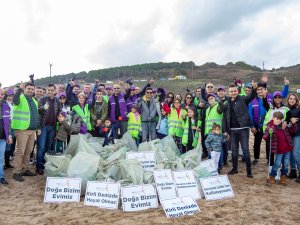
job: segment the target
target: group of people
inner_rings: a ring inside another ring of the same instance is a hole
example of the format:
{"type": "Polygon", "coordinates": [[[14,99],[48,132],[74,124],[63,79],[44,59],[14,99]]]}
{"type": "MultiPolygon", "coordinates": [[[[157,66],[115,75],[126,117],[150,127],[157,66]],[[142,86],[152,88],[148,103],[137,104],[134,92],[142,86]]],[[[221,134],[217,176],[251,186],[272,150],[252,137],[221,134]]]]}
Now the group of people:
{"type": "Polygon", "coordinates": [[[289,81],[284,79],[283,90],[272,93],[267,91],[268,75],[263,75],[259,83],[253,82],[244,85],[240,80],[236,80],[227,88],[220,86],[216,88],[212,83],[206,83],[196,89],[195,94],[188,90],[185,96],[168,92],[163,88],[153,88],[154,80],[150,80],[148,84],[141,89],[133,85],[131,81],[119,82],[110,87],[96,80],[94,85],[87,83],[81,87],[73,78],[66,86],[62,84],[57,85],[49,84],[45,89],[35,86],[33,76],[30,76],[30,82],[18,86],[13,89],[0,89],[0,184],[8,185],[4,177],[4,168],[13,168],[13,179],[20,182],[24,181],[24,176],[44,175],[45,154],[62,154],[72,134],[85,134],[89,133],[94,136],[104,138],[103,146],[113,144],[115,140],[121,138],[127,130],[138,146],[142,142],[153,140],[157,138],[162,139],[168,135],[172,136],[182,155],[202,144],[204,158],[211,158],[219,172],[228,164],[228,150],[232,152],[232,168],[228,174],[233,175],[238,173],[238,165],[239,149],[242,148],[242,159],[246,164],[247,178],[253,178],[252,168],[259,163],[262,138],[266,140],[266,157],[271,168],[269,182],[274,184],[277,171],[281,166],[281,176],[280,183],[286,186],[286,177],[294,178],[300,183],[300,162],[300,117],[299,100],[297,94],[289,92],[289,81]],[[254,159],[251,163],[249,146],[250,129],[254,136],[254,159]],[[36,154],[36,169],[35,173],[30,170],[30,160],[36,154]],[[9,163],[13,157],[13,166],[9,163]],[[291,171],[288,176],[288,167],[291,171]]]}

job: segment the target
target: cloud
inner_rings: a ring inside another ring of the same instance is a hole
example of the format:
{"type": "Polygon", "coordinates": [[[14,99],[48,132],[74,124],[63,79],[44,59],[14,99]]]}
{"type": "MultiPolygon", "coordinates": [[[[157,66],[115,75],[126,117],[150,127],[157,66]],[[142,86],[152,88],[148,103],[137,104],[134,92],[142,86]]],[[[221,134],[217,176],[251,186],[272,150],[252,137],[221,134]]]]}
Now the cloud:
{"type": "Polygon", "coordinates": [[[247,17],[257,13],[267,8],[276,5],[282,1],[276,0],[267,0],[263,1],[257,0],[237,0],[233,1],[213,0],[207,1],[203,0],[201,1],[189,1],[181,6],[182,10],[179,19],[179,24],[177,32],[182,38],[184,42],[192,44],[199,42],[204,41],[212,37],[221,32],[230,30],[243,19],[247,17]]]}

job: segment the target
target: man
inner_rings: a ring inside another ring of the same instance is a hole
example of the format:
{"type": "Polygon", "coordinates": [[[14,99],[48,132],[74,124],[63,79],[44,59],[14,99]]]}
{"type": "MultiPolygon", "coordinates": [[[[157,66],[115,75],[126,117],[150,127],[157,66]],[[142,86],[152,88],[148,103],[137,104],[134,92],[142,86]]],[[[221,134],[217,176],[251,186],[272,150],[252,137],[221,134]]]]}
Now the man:
{"type": "Polygon", "coordinates": [[[155,98],[153,96],[153,90],[151,87],[147,87],[145,96],[141,97],[137,100],[136,107],[141,110],[141,116],[142,138],[142,142],[153,140],[156,138],[156,126],[155,117],[157,113],[156,102],[155,98]]]}
{"type": "Polygon", "coordinates": [[[61,93],[65,93],[65,85],[63,84],[59,84],[58,86],[58,90],[56,96],[59,97],[61,93]]]}
{"type": "Polygon", "coordinates": [[[80,92],[80,87],[77,83],[76,85],[74,80],[71,80],[67,86],[66,90],[67,100],[67,104],[70,105],[70,109],[71,108],[76,105],[78,104],[78,95],[80,92]]]}
{"type": "Polygon", "coordinates": [[[45,153],[50,151],[57,121],[57,117],[61,109],[59,101],[55,96],[56,92],[56,86],[53,84],[49,84],[47,88],[47,96],[40,98],[38,102],[38,109],[40,117],[41,134],[38,140],[39,142],[37,152],[36,174],[43,175],[44,171],[44,157],[45,153]]]}
{"type": "Polygon", "coordinates": [[[43,91],[42,87],[39,87],[39,86],[35,88],[35,92],[34,97],[37,101],[42,95],[43,97],[43,91]]]}
{"type": "Polygon", "coordinates": [[[39,122],[38,105],[37,101],[33,98],[34,90],[34,85],[28,82],[25,86],[22,82],[17,92],[14,96],[13,101],[14,106],[14,110],[12,122],[12,129],[14,129],[15,135],[17,141],[15,153],[14,162],[13,179],[20,182],[24,181],[23,176],[35,176],[37,175],[29,170],[29,159],[33,148],[34,142],[36,136],[36,132],[38,129],[38,134],[40,134],[39,128],[40,128],[39,122]],[[24,91],[24,94],[21,92],[24,91]]]}
{"type": "Polygon", "coordinates": [[[113,95],[113,87],[112,86],[108,86],[104,89],[106,90],[106,94],[109,98],[110,97],[113,95]]]}
{"type": "Polygon", "coordinates": [[[92,103],[93,97],[92,89],[92,85],[88,83],[87,82],[84,86],[84,91],[83,91],[86,96],[86,103],[88,104],[92,103]]]}
{"type": "Polygon", "coordinates": [[[232,160],[233,168],[228,174],[231,175],[238,173],[238,158],[239,142],[242,148],[246,164],[247,174],[247,178],[253,178],[251,167],[251,162],[249,148],[249,129],[251,124],[250,117],[248,113],[248,104],[255,98],[257,85],[253,80],[252,85],[253,88],[249,96],[240,96],[237,88],[235,85],[231,85],[229,88],[230,103],[226,104],[225,107],[223,121],[223,132],[230,135],[231,139],[232,160]]]}
{"type": "Polygon", "coordinates": [[[121,93],[121,88],[119,84],[115,84],[113,87],[114,91],[113,95],[109,97],[108,106],[108,116],[109,116],[112,123],[112,126],[114,130],[114,139],[118,139],[118,129],[120,129],[120,136],[122,137],[125,132],[126,134],[127,128],[127,110],[126,103],[124,98],[124,94],[121,93]]]}

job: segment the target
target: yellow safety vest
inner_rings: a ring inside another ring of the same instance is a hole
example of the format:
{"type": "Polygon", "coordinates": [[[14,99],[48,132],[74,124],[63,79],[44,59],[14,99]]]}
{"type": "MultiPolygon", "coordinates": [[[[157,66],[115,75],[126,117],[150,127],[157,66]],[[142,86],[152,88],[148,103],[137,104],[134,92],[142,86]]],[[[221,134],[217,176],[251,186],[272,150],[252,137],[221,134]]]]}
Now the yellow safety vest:
{"type": "MultiPolygon", "coordinates": [[[[189,120],[188,117],[184,123],[184,130],[182,138],[182,143],[185,147],[188,143],[189,129],[189,120]]],[[[198,143],[199,136],[199,132],[197,131],[196,130],[192,145],[194,147],[196,147],[198,143]]],[[[199,119],[196,127],[199,128],[200,128],[202,122],[199,119]]],[[[194,126],[193,123],[192,126],[194,126]]]]}
{"type": "Polygon", "coordinates": [[[286,119],[286,115],[289,110],[290,109],[285,106],[283,106],[279,108],[270,108],[267,113],[264,120],[263,125],[263,132],[265,132],[267,125],[273,117],[274,112],[281,112],[284,116],[284,120],[286,119]]]}
{"type": "Polygon", "coordinates": [[[131,137],[135,138],[139,138],[139,133],[141,126],[141,117],[140,115],[137,121],[133,113],[131,111],[128,115],[128,130],[130,133],[131,137]]]}
{"type": "Polygon", "coordinates": [[[175,108],[171,108],[171,110],[170,114],[168,118],[168,134],[173,136],[182,137],[183,133],[183,120],[181,115],[185,115],[187,114],[186,110],[182,109],[180,111],[179,118],[177,112],[175,108]]]}
{"type": "MultiPolygon", "coordinates": [[[[214,123],[218,124],[222,128],[222,123],[223,113],[221,114],[220,115],[217,111],[217,109],[219,105],[217,102],[214,106],[210,107],[206,110],[205,127],[205,135],[209,133],[210,133],[211,130],[214,123]]],[[[221,130],[222,133],[222,129],[221,130]]]]}
{"type": "MultiPolygon", "coordinates": [[[[30,124],[30,111],[29,107],[28,102],[24,94],[21,94],[20,97],[20,101],[19,105],[14,105],[13,108],[13,112],[14,110],[12,121],[12,126],[11,124],[12,129],[21,130],[26,130],[29,128],[30,124]]],[[[32,97],[32,99],[34,102],[36,106],[37,112],[38,110],[38,104],[36,100],[32,97]]]]}
{"type": "Polygon", "coordinates": [[[91,131],[92,129],[91,123],[90,120],[90,111],[88,107],[88,104],[85,104],[84,111],[79,105],[75,105],[72,109],[73,110],[81,117],[83,121],[86,125],[88,130],[91,131]]]}

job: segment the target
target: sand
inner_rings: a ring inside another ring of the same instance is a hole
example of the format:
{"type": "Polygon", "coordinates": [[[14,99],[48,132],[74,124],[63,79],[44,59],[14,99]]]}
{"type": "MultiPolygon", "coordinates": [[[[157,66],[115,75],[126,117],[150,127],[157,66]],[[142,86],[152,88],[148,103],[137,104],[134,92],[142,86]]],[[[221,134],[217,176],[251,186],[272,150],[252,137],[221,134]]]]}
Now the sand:
{"type": "MultiPolygon", "coordinates": [[[[6,177],[9,183],[7,186],[0,185],[0,225],[37,224],[49,225],[56,224],[70,224],[74,225],[91,224],[118,224],[127,225],[143,224],[141,225],[156,224],[220,224],[224,225],[229,224],[286,224],[291,225],[296,224],[300,224],[300,185],[293,180],[287,180],[288,186],[276,185],[269,187],[266,186],[267,167],[265,159],[261,159],[259,164],[253,170],[254,179],[250,179],[246,177],[245,163],[239,162],[239,174],[229,177],[231,183],[235,194],[234,198],[223,200],[213,201],[199,200],[198,203],[201,209],[201,213],[176,219],[167,219],[162,208],[154,209],[131,213],[125,213],[120,210],[106,210],[88,206],[84,206],[82,198],[80,203],[47,204],[43,202],[45,183],[46,178],[42,176],[32,177],[25,177],[25,181],[21,183],[12,180],[12,169],[5,170],[6,177]]],[[[232,167],[225,167],[220,174],[226,174],[232,167]]]]}

